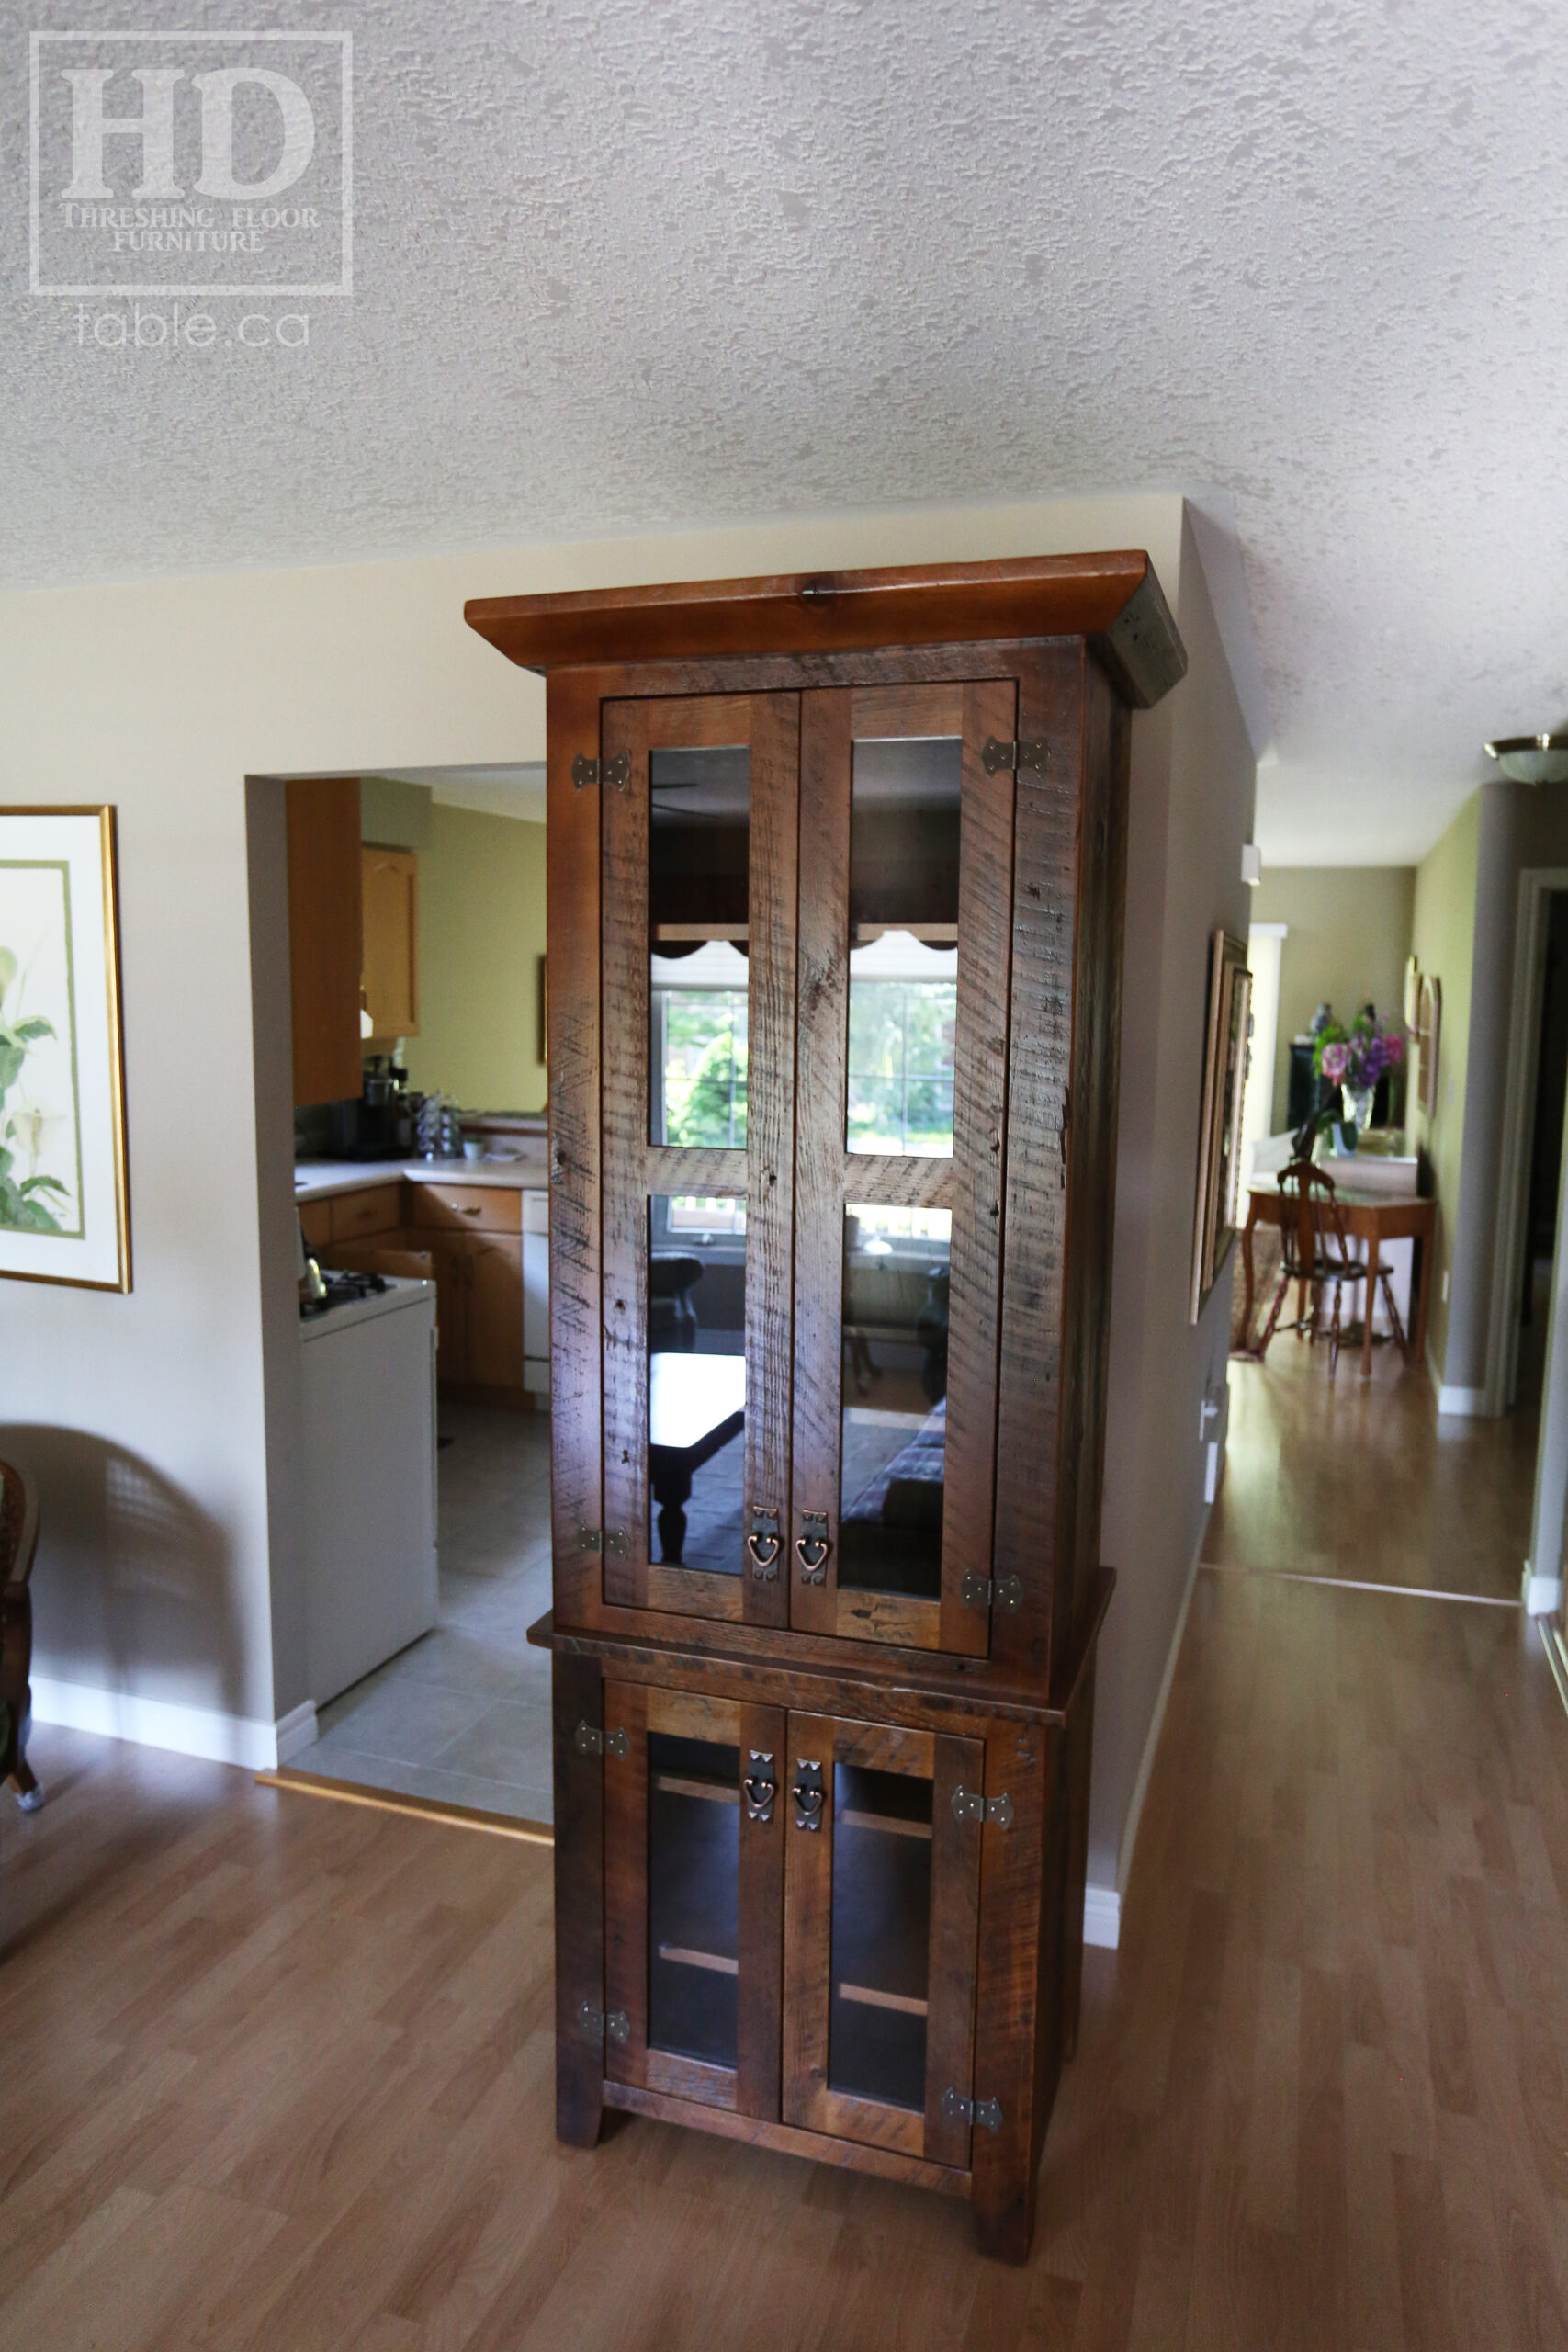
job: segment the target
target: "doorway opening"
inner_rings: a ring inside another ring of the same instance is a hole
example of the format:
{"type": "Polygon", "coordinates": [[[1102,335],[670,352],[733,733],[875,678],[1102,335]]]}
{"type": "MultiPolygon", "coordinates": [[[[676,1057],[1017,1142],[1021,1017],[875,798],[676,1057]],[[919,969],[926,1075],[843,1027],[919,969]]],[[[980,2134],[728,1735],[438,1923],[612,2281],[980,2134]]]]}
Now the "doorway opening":
{"type": "Polygon", "coordinates": [[[301,1498],[306,1670],[318,1737],[289,1760],[292,1771],[441,1805],[541,1822],[552,1813],[548,1655],[528,1648],[527,1626],[550,1607],[550,1498],[544,769],[534,764],[512,768],[412,770],[288,783],[289,944],[293,979],[294,1182],[303,1258],[319,1269],[327,1301],[300,1325],[304,1374],[301,1498]],[[418,1309],[435,1343],[418,1360],[418,1309]],[[409,1341],[394,1364],[392,1335],[409,1341]]]}

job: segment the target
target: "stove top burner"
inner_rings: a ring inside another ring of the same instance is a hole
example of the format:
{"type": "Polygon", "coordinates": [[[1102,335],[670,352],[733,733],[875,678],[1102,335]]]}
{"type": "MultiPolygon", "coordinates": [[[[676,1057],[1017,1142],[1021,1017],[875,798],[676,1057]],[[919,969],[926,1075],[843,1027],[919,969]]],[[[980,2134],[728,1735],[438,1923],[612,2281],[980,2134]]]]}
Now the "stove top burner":
{"type": "Polygon", "coordinates": [[[389,1287],[386,1278],[378,1273],[347,1271],[323,1271],[326,1295],[319,1300],[301,1300],[300,1316],[308,1317],[322,1315],[338,1306],[385,1292],[389,1287]]]}

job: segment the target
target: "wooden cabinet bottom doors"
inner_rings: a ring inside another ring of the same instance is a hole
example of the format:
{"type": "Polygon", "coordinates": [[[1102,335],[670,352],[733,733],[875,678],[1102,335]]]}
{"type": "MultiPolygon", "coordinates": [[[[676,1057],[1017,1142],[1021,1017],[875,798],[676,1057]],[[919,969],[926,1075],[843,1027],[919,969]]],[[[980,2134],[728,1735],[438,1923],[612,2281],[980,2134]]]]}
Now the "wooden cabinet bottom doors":
{"type": "Polygon", "coordinates": [[[786,1821],[783,2115],[785,2122],[963,2170],[969,2169],[976,1959],[981,1838],[979,1808],[967,1801],[983,1790],[984,1743],[812,1715],[791,1714],[778,1808],[786,1821]]]}
{"type": "Polygon", "coordinates": [[[784,1815],[779,1785],[785,1721],[782,1712],[640,1686],[604,1686],[605,2006],[615,2026],[606,2040],[605,2072],[613,2080],[767,2120],[779,2116],[780,1917],[784,1815]]]}

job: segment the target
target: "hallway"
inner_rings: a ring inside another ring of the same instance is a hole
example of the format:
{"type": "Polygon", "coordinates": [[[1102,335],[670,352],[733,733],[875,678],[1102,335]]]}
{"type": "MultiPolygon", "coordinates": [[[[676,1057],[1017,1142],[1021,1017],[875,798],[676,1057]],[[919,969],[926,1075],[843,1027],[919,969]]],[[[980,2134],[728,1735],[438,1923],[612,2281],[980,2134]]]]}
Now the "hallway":
{"type": "Polygon", "coordinates": [[[649,2122],[621,2122],[589,2157],[553,2143],[549,1856],[533,1846],[260,1788],[237,1772],[51,1730],[37,1736],[49,1809],[0,1817],[6,1936],[0,1976],[0,2335],[57,2352],[231,2352],[273,2343],[295,2352],[825,2347],[1052,2352],[1532,2352],[1568,2342],[1568,1728],[1538,1636],[1516,1608],[1353,1589],[1348,1579],[1503,1597],[1529,1488],[1527,1451],[1505,1425],[1437,1426],[1425,1385],[1381,1357],[1370,1390],[1282,1346],[1263,1375],[1239,1366],[1230,1476],[1195,1591],[1146,1804],[1118,1952],[1088,1952],[1081,2050],[1064,2075],[1041,2178],[1042,2227],[1023,2271],[980,2262],[962,2203],[649,2122]]]}

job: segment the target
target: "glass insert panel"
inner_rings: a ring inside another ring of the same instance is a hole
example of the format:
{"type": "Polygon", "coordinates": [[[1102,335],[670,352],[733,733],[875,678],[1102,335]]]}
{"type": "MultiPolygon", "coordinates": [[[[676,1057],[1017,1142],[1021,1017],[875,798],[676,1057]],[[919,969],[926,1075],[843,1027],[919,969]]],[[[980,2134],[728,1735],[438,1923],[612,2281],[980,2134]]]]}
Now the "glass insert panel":
{"type": "Polygon", "coordinates": [[[958,738],[857,741],[853,748],[851,826],[848,1071],[846,1143],[849,1152],[951,1157],[953,1147],[953,1091],[961,822],[962,742],[958,738]]]}
{"type": "Polygon", "coordinates": [[[919,2110],[924,2107],[931,1880],[932,1786],[931,1781],[839,1763],[835,1768],[829,2080],[834,2089],[919,2110]]]}
{"type": "Polygon", "coordinates": [[[739,1749],[734,1746],[661,1734],[649,1734],[649,2044],[670,2052],[731,2068],[737,2065],[739,1815],[739,1749]]]}
{"type": "Polygon", "coordinates": [[[654,1194],[649,1203],[648,1293],[649,1521],[651,1559],[668,1565],[739,1576],[743,1561],[742,1509],[744,1489],[746,1216],[744,1197],[654,1194]]]}
{"type": "Polygon", "coordinates": [[[750,753],[745,746],[654,751],[650,755],[649,886],[650,961],[649,1139],[654,1145],[744,1148],[746,1130],[750,753]]]}
{"type": "Polygon", "coordinates": [[[843,1274],[840,1585],[928,1599],[940,1599],[945,1465],[945,1423],[952,1216],[949,1210],[858,1204],[846,1209],[843,1274]]]}

